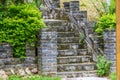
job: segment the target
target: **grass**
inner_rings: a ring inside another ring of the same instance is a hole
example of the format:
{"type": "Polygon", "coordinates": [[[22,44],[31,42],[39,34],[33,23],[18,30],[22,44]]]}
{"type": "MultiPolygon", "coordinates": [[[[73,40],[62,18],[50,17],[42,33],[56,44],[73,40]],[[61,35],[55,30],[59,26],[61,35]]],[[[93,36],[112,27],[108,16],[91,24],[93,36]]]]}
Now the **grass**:
{"type": "Polygon", "coordinates": [[[116,76],[116,72],[112,73],[109,75],[110,80],[111,79],[112,80],[117,80],[116,76]]]}
{"type": "Polygon", "coordinates": [[[50,77],[46,76],[34,75],[25,76],[25,77],[14,75],[10,75],[12,76],[8,76],[10,77],[6,80],[61,80],[61,78],[59,77],[50,77]]]}

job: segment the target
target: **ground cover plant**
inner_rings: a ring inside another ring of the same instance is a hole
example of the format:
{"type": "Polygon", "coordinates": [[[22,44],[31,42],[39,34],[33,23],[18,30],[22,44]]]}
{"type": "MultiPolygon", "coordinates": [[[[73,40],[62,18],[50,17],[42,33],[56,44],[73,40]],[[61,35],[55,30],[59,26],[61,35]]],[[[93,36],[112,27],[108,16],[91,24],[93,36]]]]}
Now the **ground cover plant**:
{"type": "Polygon", "coordinates": [[[23,76],[25,77],[14,75],[13,75],[9,76],[10,77],[6,80],[61,80],[61,78],[59,77],[51,77],[45,76],[35,75],[23,76]]]}
{"type": "Polygon", "coordinates": [[[117,80],[116,76],[116,72],[114,72],[110,74],[109,77],[111,80],[117,80]]]}

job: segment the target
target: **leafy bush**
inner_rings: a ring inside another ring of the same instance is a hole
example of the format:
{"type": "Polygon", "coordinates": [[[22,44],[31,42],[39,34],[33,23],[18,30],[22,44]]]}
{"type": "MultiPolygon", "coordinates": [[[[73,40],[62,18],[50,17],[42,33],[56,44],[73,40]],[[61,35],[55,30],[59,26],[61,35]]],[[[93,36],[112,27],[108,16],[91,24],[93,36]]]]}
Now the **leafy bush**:
{"type": "Polygon", "coordinates": [[[116,27],[116,15],[114,14],[103,14],[105,15],[101,15],[103,16],[99,18],[96,24],[95,28],[95,32],[102,34],[104,30],[107,30],[105,29],[110,30],[117,28],[116,27]]]}
{"type": "Polygon", "coordinates": [[[36,41],[36,37],[37,31],[41,28],[45,26],[41,17],[41,13],[35,5],[29,4],[21,4],[17,5],[11,4],[13,5],[8,6],[5,12],[3,12],[7,14],[0,13],[0,42],[6,42],[11,44],[13,48],[14,53],[14,57],[24,57],[25,55],[25,46],[26,42],[27,42],[31,43],[36,41]]]}
{"type": "Polygon", "coordinates": [[[113,74],[112,72],[109,76],[110,79],[113,80],[117,80],[115,71],[113,74]]]}
{"type": "Polygon", "coordinates": [[[10,80],[61,80],[61,78],[57,77],[52,77],[42,76],[36,75],[32,75],[25,77],[27,76],[23,77],[18,76],[14,75],[12,75],[7,79],[10,80]]]}
{"type": "Polygon", "coordinates": [[[97,63],[96,64],[98,76],[107,76],[109,74],[111,62],[106,60],[105,56],[97,56],[97,63]]]}

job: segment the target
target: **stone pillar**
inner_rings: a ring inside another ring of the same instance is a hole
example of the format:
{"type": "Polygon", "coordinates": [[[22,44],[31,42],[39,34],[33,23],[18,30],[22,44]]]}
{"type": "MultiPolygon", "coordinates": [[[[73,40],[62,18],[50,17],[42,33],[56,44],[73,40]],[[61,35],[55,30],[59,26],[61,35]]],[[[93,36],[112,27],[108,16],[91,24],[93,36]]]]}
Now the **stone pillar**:
{"type": "Polygon", "coordinates": [[[110,69],[112,73],[114,71],[115,73],[116,69],[116,33],[113,29],[113,31],[105,31],[104,34],[104,53],[106,54],[107,58],[107,60],[111,60],[112,62],[111,68],[110,69]]]}
{"type": "Polygon", "coordinates": [[[57,50],[57,32],[53,31],[53,32],[48,31],[50,32],[43,31],[42,33],[41,40],[42,38],[41,45],[41,57],[42,65],[41,63],[42,67],[42,73],[45,74],[51,74],[49,75],[53,74],[56,74],[57,70],[57,53],[58,55],[57,50]]]}
{"type": "Polygon", "coordinates": [[[79,1],[70,1],[70,11],[73,12],[79,12],[79,8],[80,4],[79,6],[79,1]]]}
{"type": "Polygon", "coordinates": [[[57,57],[58,53],[57,48],[57,32],[56,28],[61,26],[64,21],[65,24],[65,21],[55,20],[46,20],[45,22],[48,27],[47,28],[40,31],[40,33],[41,37],[39,41],[40,41],[38,48],[38,68],[40,72],[41,70],[41,74],[46,75],[56,75],[57,71],[57,57]]]}

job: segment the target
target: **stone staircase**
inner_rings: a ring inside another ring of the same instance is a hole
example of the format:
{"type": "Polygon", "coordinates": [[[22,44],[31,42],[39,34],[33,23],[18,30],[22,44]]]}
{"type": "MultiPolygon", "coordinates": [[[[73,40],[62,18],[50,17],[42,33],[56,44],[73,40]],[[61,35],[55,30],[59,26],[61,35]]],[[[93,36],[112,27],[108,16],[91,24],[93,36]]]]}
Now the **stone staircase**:
{"type": "Polygon", "coordinates": [[[95,62],[93,60],[92,54],[88,52],[88,51],[85,44],[81,45],[80,46],[79,39],[80,41],[79,33],[77,32],[69,26],[63,26],[62,28],[58,28],[57,31],[58,34],[57,39],[57,43],[58,49],[57,47],[58,52],[57,59],[57,75],[63,77],[88,77],[97,76],[96,72],[95,68],[96,70],[95,62]],[[82,45],[82,49],[81,47],[82,45]]]}

